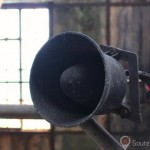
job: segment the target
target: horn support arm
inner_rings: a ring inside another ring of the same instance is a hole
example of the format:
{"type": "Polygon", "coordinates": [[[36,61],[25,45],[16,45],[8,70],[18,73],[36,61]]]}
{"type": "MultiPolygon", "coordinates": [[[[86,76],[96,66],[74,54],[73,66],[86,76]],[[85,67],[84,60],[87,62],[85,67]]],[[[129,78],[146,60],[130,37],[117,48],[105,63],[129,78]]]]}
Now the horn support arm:
{"type": "Polygon", "coordinates": [[[90,119],[87,121],[81,124],[80,126],[94,141],[101,147],[105,150],[124,150],[120,143],[105,129],[99,124],[97,122],[93,117],[92,119],[90,119]]]}

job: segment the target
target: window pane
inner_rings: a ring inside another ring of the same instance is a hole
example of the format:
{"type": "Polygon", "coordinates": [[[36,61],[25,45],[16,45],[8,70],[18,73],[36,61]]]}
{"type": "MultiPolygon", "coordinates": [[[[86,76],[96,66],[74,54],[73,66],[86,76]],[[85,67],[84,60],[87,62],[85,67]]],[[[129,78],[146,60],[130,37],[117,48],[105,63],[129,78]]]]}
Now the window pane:
{"type": "Polygon", "coordinates": [[[0,69],[0,82],[12,82],[10,81],[14,82],[18,82],[19,80],[19,69],[14,70],[0,69]]]}
{"type": "Polygon", "coordinates": [[[19,100],[20,95],[19,90],[19,84],[15,83],[8,83],[10,84],[1,83],[0,86],[0,104],[18,104],[20,103],[19,100]]]}
{"type": "MultiPolygon", "coordinates": [[[[39,50],[48,39],[49,35],[49,13],[48,9],[22,9],[21,12],[21,39],[21,44],[19,39],[17,40],[11,40],[11,38],[15,38],[19,38],[19,9],[8,9],[6,10],[0,10],[0,39],[8,38],[8,40],[1,40],[0,43],[0,83],[1,81],[0,88],[0,104],[20,104],[20,98],[23,100],[21,104],[33,104],[31,98],[29,87],[29,83],[24,83],[23,81],[29,82],[30,69],[35,56],[39,50]],[[20,74],[23,80],[20,82],[20,74]],[[20,43],[22,48],[20,50],[20,43]],[[21,67],[22,70],[20,70],[20,65],[21,67]]],[[[50,124],[43,120],[28,120],[24,119],[22,122],[18,119],[11,120],[5,119],[0,119],[0,127],[9,128],[20,128],[24,130],[37,130],[41,129],[48,130],[50,129],[50,124]]]]}
{"type": "Polygon", "coordinates": [[[33,104],[33,102],[32,102],[29,88],[29,83],[23,83],[22,86],[22,92],[23,90],[22,94],[23,104],[33,104]]]}
{"type": "Polygon", "coordinates": [[[21,21],[22,29],[22,70],[23,68],[22,75],[22,80],[25,81],[29,81],[30,71],[35,56],[39,50],[44,44],[48,39],[49,35],[49,16],[48,9],[23,9],[21,14],[22,18],[22,23],[21,21]]]}
{"type": "Polygon", "coordinates": [[[20,130],[21,126],[21,121],[18,119],[0,119],[0,128],[13,128],[18,129],[19,128],[20,130]]]}
{"type": "Polygon", "coordinates": [[[11,69],[9,70],[14,69],[19,69],[19,42],[17,41],[0,41],[0,62],[1,66],[0,64],[0,69],[9,69],[7,70],[11,69]]]}
{"type": "Polygon", "coordinates": [[[0,81],[18,81],[19,79],[19,42],[17,41],[0,41],[0,65],[1,63],[0,68],[0,81]]]}
{"type": "Polygon", "coordinates": [[[11,9],[7,10],[0,9],[0,38],[18,38],[19,36],[19,10],[15,9],[11,9]]]}
{"type": "Polygon", "coordinates": [[[50,129],[50,125],[47,121],[40,119],[36,120],[32,119],[23,119],[22,122],[23,124],[22,129],[25,130],[42,130],[40,129],[44,130],[42,129],[46,130],[49,130],[50,129]]]}
{"type": "Polygon", "coordinates": [[[48,38],[49,36],[49,30],[48,32],[49,26],[48,13],[48,9],[24,9],[21,11],[22,16],[22,20],[21,24],[22,26],[22,38],[25,39],[23,38],[30,39],[34,39],[32,38],[39,39],[48,38]]]}
{"type": "MultiPolygon", "coordinates": [[[[29,82],[30,74],[30,69],[23,69],[22,72],[22,80],[25,82],[29,82]]],[[[30,66],[31,66],[31,65],[30,64],[30,66]]]]}

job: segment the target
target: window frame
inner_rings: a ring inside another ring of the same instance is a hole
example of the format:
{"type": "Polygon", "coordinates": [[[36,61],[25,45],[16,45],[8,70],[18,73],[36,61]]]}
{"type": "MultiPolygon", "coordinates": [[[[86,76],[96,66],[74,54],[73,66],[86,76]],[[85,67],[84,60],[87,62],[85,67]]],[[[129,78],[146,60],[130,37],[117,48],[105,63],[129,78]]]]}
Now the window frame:
{"type": "MultiPolygon", "coordinates": [[[[2,41],[6,42],[11,41],[18,41],[19,45],[19,80],[17,81],[0,81],[0,84],[8,85],[9,84],[13,84],[17,83],[19,86],[19,102],[16,104],[14,103],[13,105],[22,105],[23,103],[23,87],[25,84],[29,84],[29,81],[24,81],[22,76],[23,72],[22,63],[22,36],[21,32],[22,32],[21,24],[22,20],[22,16],[21,11],[24,9],[44,9],[44,8],[48,9],[48,17],[49,23],[48,21],[49,30],[48,37],[49,39],[52,35],[51,24],[52,24],[51,17],[51,4],[50,2],[48,3],[8,3],[4,3],[1,8],[1,9],[6,10],[13,9],[17,9],[19,12],[19,16],[18,20],[19,24],[19,34],[18,38],[0,38],[0,42],[2,41]]],[[[20,120],[20,128],[18,124],[16,128],[17,130],[19,129],[23,130],[23,121],[27,121],[29,120],[15,119],[11,119],[13,118],[6,119],[2,118],[0,120],[4,120],[4,121],[8,120],[8,122],[12,120],[16,120],[16,121],[20,120]]],[[[39,131],[44,131],[44,127],[43,129],[39,129],[39,131]]],[[[27,129],[30,131],[34,131],[34,129],[27,129]]],[[[13,131],[15,128],[16,127],[12,127],[13,131]]],[[[8,127],[6,128],[11,129],[11,127],[8,127]]],[[[2,126],[2,128],[0,127],[2,130],[3,128],[2,126]]],[[[6,103],[5,106],[7,105],[6,103]]],[[[37,119],[36,121],[38,121],[37,119]]],[[[37,129],[36,131],[38,131],[37,129]]],[[[50,131],[50,128],[49,129],[50,131]]],[[[47,132],[47,129],[46,130],[47,132]]]]}

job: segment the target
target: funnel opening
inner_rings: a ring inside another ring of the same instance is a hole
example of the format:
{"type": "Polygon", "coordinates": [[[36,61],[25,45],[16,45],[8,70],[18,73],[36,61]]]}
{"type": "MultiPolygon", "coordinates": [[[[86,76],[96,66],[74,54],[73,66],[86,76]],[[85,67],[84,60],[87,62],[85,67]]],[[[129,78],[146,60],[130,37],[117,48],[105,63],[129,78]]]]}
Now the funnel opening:
{"type": "Polygon", "coordinates": [[[105,70],[103,60],[103,55],[101,51],[99,46],[92,39],[85,35],[80,33],[71,32],[67,32],[56,36],[49,40],[41,49],[36,56],[32,66],[30,78],[30,87],[32,99],[34,104],[36,108],[44,119],[55,125],[60,126],[68,127],[78,125],[87,120],[94,115],[94,111],[100,100],[103,92],[105,81],[105,70]],[[92,103],[92,99],[88,99],[88,102],[84,103],[83,105],[77,101],[72,100],[65,94],[60,86],[60,79],[64,71],[73,66],[79,65],[82,64],[86,64],[86,67],[84,75],[86,76],[86,73],[88,73],[87,80],[90,80],[90,84],[94,87],[95,83],[97,88],[91,90],[92,94],[87,93],[90,87],[83,93],[83,97],[85,94],[87,97],[92,96],[95,91],[96,95],[92,103]],[[90,78],[92,74],[93,80],[90,78]],[[92,71],[88,67],[93,69],[92,71]],[[98,79],[96,83],[96,79],[98,79]]]}

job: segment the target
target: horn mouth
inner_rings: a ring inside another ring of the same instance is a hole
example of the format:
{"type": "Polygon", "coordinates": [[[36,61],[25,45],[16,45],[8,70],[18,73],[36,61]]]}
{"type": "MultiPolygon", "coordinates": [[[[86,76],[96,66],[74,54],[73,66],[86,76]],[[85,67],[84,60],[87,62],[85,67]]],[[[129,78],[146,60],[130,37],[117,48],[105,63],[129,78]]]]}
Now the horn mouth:
{"type": "MultiPolygon", "coordinates": [[[[56,36],[49,40],[41,49],[36,56],[31,69],[30,80],[30,88],[32,100],[35,107],[44,119],[45,119],[49,122],[58,126],[69,127],[78,125],[87,120],[94,115],[95,108],[98,104],[101,97],[100,94],[97,97],[93,106],[91,104],[90,109],[87,106],[89,102],[85,105],[83,105],[74,100],[71,100],[69,96],[65,94],[60,85],[60,80],[61,80],[65,70],[72,66],[79,64],[85,64],[90,61],[91,64],[96,63],[99,68],[103,71],[102,75],[103,81],[105,80],[104,67],[102,53],[97,43],[87,36],[83,34],[74,32],[68,32],[56,36]]],[[[95,71],[93,74],[94,77],[94,73],[96,76],[100,75],[99,71],[95,71]]],[[[87,71],[89,74],[89,69],[85,67],[87,71]]],[[[79,65],[80,70],[82,65],[79,65]]],[[[100,86],[103,87],[104,85],[100,86]]]]}
{"type": "Polygon", "coordinates": [[[96,114],[102,114],[110,112],[114,109],[120,107],[122,101],[125,94],[126,88],[126,76],[122,67],[115,59],[104,54],[97,43],[89,37],[83,34],[74,32],[67,32],[56,36],[49,40],[41,49],[38,53],[35,58],[31,69],[30,80],[30,86],[31,96],[34,104],[41,116],[49,122],[57,126],[66,127],[76,126],[86,121],[92,117],[96,114]],[[68,83],[72,80],[72,84],[68,83]],[[82,81],[82,85],[78,83],[82,81]]]}

